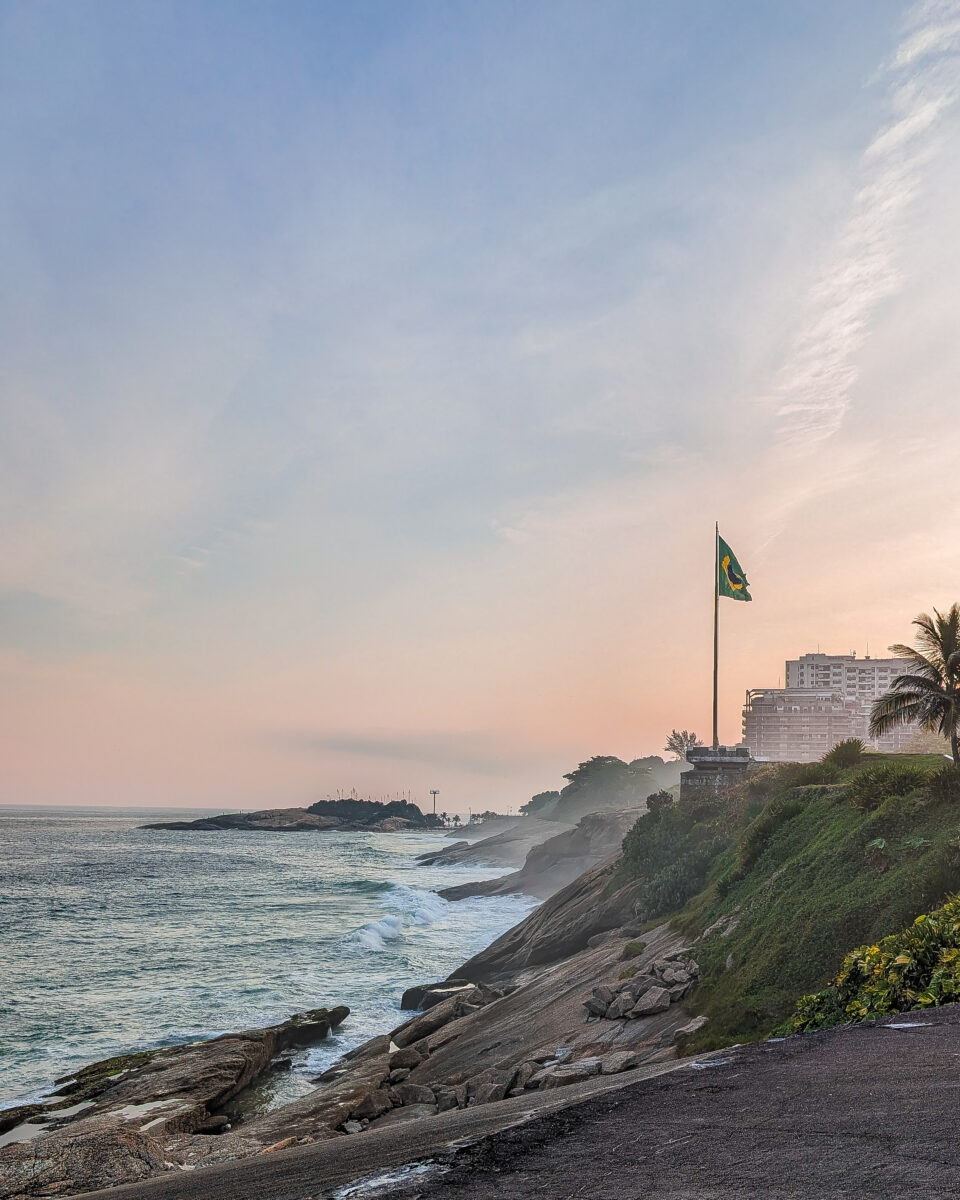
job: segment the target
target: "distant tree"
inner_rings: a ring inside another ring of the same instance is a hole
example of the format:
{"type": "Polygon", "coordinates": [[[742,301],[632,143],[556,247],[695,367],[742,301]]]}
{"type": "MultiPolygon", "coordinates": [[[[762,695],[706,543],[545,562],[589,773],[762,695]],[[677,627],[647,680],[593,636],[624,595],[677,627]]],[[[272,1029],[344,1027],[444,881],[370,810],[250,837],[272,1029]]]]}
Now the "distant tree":
{"type": "Polygon", "coordinates": [[[692,731],[673,729],[668,736],[665,747],[666,751],[673,754],[678,760],[685,760],[687,748],[704,745],[703,741],[692,731]]]}
{"type": "Polygon", "coordinates": [[[455,813],[452,818],[452,823],[455,828],[461,826],[461,818],[459,814],[455,813]]]}
{"type": "Polygon", "coordinates": [[[554,805],[559,800],[560,794],[559,790],[541,792],[535,795],[525,804],[520,807],[520,812],[525,815],[531,816],[536,814],[549,806],[554,805]]]}
{"type": "Polygon", "coordinates": [[[594,756],[563,777],[569,781],[561,792],[559,801],[552,815],[558,820],[577,820],[587,813],[611,809],[624,809],[640,805],[649,791],[653,781],[649,768],[626,763],[615,756],[594,756]]]}
{"type": "Polygon", "coordinates": [[[648,796],[646,800],[647,811],[658,819],[663,810],[670,807],[674,804],[674,796],[669,791],[661,790],[648,796]]]}
{"type": "Polygon", "coordinates": [[[870,736],[878,737],[897,725],[911,722],[949,739],[954,765],[960,767],[960,606],[955,603],[944,615],[934,608],[934,617],[922,612],[912,623],[919,630],[916,636],[917,648],[896,644],[889,648],[894,654],[906,660],[907,670],[895,678],[889,692],[873,703],[870,720],[870,736]]]}

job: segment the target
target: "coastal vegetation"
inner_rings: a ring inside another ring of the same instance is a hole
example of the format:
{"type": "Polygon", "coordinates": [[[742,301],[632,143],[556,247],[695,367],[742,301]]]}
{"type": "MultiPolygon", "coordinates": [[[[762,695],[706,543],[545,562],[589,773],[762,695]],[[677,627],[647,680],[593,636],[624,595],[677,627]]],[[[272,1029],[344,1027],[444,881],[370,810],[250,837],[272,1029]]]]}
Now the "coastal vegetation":
{"type": "Polygon", "coordinates": [[[668,788],[679,783],[679,767],[677,763],[667,763],[659,756],[650,756],[626,762],[615,756],[599,755],[582,762],[564,777],[568,784],[560,791],[540,792],[520,808],[522,814],[543,819],[575,823],[589,813],[619,809],[640,808],[649,794],[659,788],[668,788]]]}
{"type": "Polygon", "coordinates": [[[686,730],[673,729],[667,737],[664,749],[678,760],[685,760],[687,749],[694,747],[702,746],[703,742],[696,733],[686,730]]]}
{"type": "Polygon", "coordinates": [[[649,797],[648,810],[627,834],[610,892],[631,882],[636,890],[638,915],[649,929],[667,919],[689,938],[698,937],[697,956],[703,972],[696,996],[696,1011],[710,1019],[689,1045],[696,1050],[767,1035],[789,1018],[799,997],[825,987],[835,974],[840,948],[874,943],[940,905],[960,884],[960,771],[939,755],[887,755],[865,752],[861,746],[844,743],[816,764],[769,764],[722,793],[692,792],[678,799],[663,793],[649,797]]]}
{"type": "Polygon", "coordinates": [[[827,988],[799,999],[794,1013],[781,1030],[785,1034],[808,1031],[915,1009],[927,1008],[960,1001],[960,898],[951,897],[946,904],[930,913],[919,914],[910,926],[901,932],[882,938],[876,944],[860,946],[847,954],[838,973],[827,988]]]}

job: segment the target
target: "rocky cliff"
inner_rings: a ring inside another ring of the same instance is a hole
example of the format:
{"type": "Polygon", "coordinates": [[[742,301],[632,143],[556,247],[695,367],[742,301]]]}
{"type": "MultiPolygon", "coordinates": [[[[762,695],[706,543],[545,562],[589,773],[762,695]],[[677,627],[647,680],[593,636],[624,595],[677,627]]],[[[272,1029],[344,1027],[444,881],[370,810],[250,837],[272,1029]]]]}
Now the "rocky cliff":
{"type": "MultiPolygon", "coordinates": [[[[596,865],[618,852],[624,835],[637,820],[637,809],[589,814],[574,827],[564,827],[561,823],[533,821],[528,824],[545,826],[546,840],[531,845],[520,869],[492,880],[467,883],[441,890],[440,895],[449,900],[457,900],[480,895],[526,894],[545,899],[596,865]]],[[[469,848],[472,852],[481,851],[484,842],[469,848]]],[[[472,861],[462,855],[457,861],[472,861]]]]}

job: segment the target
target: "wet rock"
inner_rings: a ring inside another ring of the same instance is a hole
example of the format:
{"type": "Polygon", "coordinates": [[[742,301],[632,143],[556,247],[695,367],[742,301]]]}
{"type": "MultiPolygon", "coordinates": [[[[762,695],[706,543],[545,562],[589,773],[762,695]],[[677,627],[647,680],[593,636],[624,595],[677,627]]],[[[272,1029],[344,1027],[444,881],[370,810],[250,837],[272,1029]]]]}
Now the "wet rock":
{"type": "Polygon", "coordinates": [[[453,978],[435,983],[414,986],[404,991],[401,1000],[401,1010],[426,1010],[447,998],[454,992],[459,989],[470,986],[470,980],[453,978]]]}
{"type": "Polygon", "coordinates": [[[447,1024],[461,1016],[473,997],[480,999],[480,990],[471,986],[459,990],[417,1017],[394,1030],[390,1035],[396,1047],[403,1048],[430,1036],[447,1024]]]}
{"type": "Polygon", "coordinates": [[[222,1132],[230,1127],[230,1118],[224,1114],[217,1114],[208,1118],[196,1128],[195,1132],[202,1134],[214,1134],[222,1132]]]}

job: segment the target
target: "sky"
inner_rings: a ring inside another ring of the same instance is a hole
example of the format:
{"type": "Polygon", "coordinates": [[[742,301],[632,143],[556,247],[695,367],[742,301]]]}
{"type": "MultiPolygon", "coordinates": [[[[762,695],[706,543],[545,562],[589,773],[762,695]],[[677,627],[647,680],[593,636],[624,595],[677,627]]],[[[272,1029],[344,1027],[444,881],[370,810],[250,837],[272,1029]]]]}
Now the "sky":
{"type": "Polygon", "coordinates": [[[736,743],[745,688],[778,684],[785,659],[812,650],[873,652],[909,638],[913,615],[960,599],[958,379],[960,375],[960,2],[704,0],[355,0],[162,0],[1,0],[0,50],[0,803],[284,807],[343,792],[425,800],[433,787],[446,811],[517,806],[593,754],[658,754],[671,727],[710,732],[714,520],[750,577],[753,604],[721,604],[721,740],[736,743]]]}

